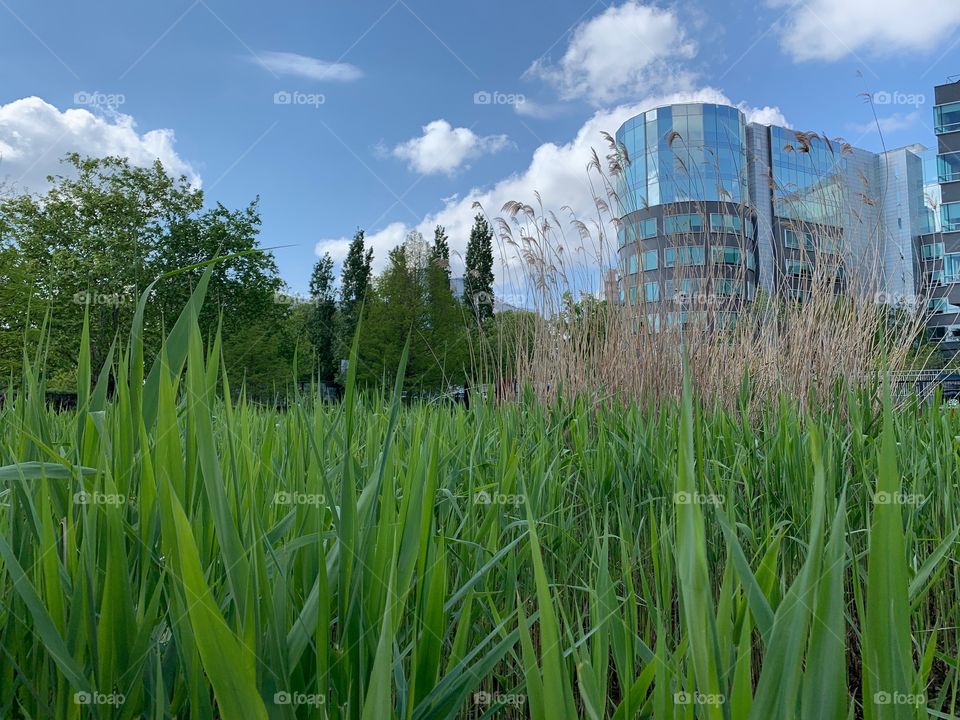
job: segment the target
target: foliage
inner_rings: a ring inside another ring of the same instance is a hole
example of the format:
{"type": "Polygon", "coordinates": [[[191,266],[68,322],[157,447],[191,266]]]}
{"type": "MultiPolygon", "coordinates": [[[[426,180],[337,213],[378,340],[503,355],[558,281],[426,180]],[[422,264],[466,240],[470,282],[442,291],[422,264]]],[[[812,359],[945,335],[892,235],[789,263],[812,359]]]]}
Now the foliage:
{"type": "MultiPolygon", "coordinates": [[[[869,394],[835,387],[832,395],[802,408],[785,396],[751,414],[745,398],[737,412],[696,404],[687,381],[683,399],[654,411],[636,404],[592,405],[582,399],[457,407],[401,403],[407,354],[402,352],[392,397],[359,395],[352,363],[342,407],[308,401],[283,411],[219,399],[214,383],[223,376],[216,335],[205,348],[196,318],[209,274],[167,338],[161,362],[146,372],[136,331],[77,411],[56,414],[43,406],[41,368],[27,363],[20,391],[0,409],[0,579],[1,717],[86,717],[85,699],[100,697],[96,717],[291,718],[468,718],[486,713],[531,718],[747,718],[910,718],[957,715],[957,639],[960,416],[934,404],[878,408],[869,394]]],[[[80,355],[81,389],[95,372],[85,340],[80,355]]],[[[405,267],[402,247],[390,258],[396,272],[405,267]]]]}
{"type": "Polygon", "coordinates": [[[480,323],[493,316],[494,303],[493,284],[494,280],[493,267],[492,232],[489,225],[483,215],[478,213],[475,218],[466,250],[463,301],[467,307],[472,308],[480,323]]]}
{"type": "Polygon", "coordinates": [[[364,383],[377,383],[388,379],[398,363],[409,335],[409,357],[404,378],[404,388],[422,390],[436,390],[464,382],[469,361],[463,314],[450,289],[449,280],[444,268],[431,260],[432,252],[422,252],[419,238],[411,235],[405,243],[390,251],[388,267],[377,280],[373,291],[368,294],[368,308],[361,331],[358,375],[364,383]]]}
{"type": "Polygon", "coordinates": [[[346,357],[346,351],[359,323],[361,309],[368,289],[372,280],[373,247],[365,250],[363,229],[358,229],[349,246],[347,255],[342,268],[340,294],[341,325],[339,331],[341,341],[341,357],[346,357]]]}
{"type": "MultiPolygon", "coordinates": [[[[258,247],[260,219],[256,201],[237,211],[218,205],[205,210],[203,193],[181,177],[170,176],[159,162],[145,168],[132,166],[126,158],[84,158],[74,153],[66,157],[67,173],[51,178],[52,187],[41,196],[13,195],[0,201],[0,270],[5,280],[2,326],[6,335],[2,350],[5,361],[19,367],[19,352],[10,352],[24,334],[35,334],[48,314],[50,338],[50,370],[72,371],[85,311],[89,311],[91,356],[95,365],[104,362],[115,337],[132,321],[136,300],[149,283],[165,273],[199,263],[218,255],[237,255],[217,265],[211,278],[207,302],[200,311],[199,322],[202,333],[212,334],[221,322],[225,338],[259,323],[282,323],[285,311],[273,302],[281,284],[273,257],[258,247]]],[[[144,327],[148,357],[158,349],[164,326],[169,327],[199,280],[201,269],[179,274],[174,281],[160,284],[149,298],[144,327]]],[[[238,353],[231,360],[241,362],[238,353]]]]}
{"type": "Polygon", "coordinates": [[[314,349],[317,363],[317,373],[320,380],[329,383],[334,380],[338,367],[338,346],[336,332],[338,319],[337,314],[336,292],[334,286],[333,261],[329,253],[325,253],[314,265],[310,281],[310,313],[307,333],[314,349]]]}

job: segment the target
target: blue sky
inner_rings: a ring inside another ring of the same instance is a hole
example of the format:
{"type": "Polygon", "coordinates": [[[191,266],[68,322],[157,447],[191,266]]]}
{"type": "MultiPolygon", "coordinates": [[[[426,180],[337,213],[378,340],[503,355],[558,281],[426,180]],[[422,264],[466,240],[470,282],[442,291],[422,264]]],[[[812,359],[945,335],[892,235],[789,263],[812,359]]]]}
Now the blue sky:
{"type": "Polygon", "coordinates": [[[303,292],[318,250],[340,257],[355,228],[364,226],[380,260],[413,227],[429,235],[437,222],[447,225],[454,251],[464,249],[476,201],[493,217],[508,199],[532,203],[538,190],[547,206],[588,214],[591,207],[587,173],[591,146],[603,155],[602,129],[612,133],[623,119],[650,105],[683,98],[723,101],[742,106],[750,117],[843,137],[854,145],[879,150],[882,142],[862,93],[873,92],[887,148],[919,142],[932,147],[932,87],[960,71],[960,3],[937,0],[793,0],[592,3],[582,1],[453,3],[419,0],[369,0],[355,3],[230,0],[170,0],[160,3],[0,0],[0,178],[20,188],[39,190],[65,151],[122,154],[144,163],[156,157],[202,184],[209,201],[237,207],[260,195],[264,245],[289,246],[276,252],[282,275],[293,291],[303,292]]]}

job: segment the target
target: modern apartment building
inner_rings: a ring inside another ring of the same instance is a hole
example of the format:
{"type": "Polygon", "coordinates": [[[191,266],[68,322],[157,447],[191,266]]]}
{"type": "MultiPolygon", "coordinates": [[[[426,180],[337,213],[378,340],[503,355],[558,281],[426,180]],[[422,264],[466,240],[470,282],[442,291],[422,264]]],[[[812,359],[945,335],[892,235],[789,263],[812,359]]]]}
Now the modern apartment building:
{"type": "MultiPolygon", "coordinates": [[[[621,301],[653,329],[691,320],[691,313],[702,313],[712,323],[730,321],[742,303],[753,301],[759,293],[787,295],[801,300],[809,291],[815,275],[823,282],[868,295],[883,303],[913,304],[921,277],[917,240],[933,223],[924,197],[923,146],[912,146],[877,154],[820,135],[749,122],[737,107],[694,103],[656,107],[626,121],[617,132],[623,167],[620,199],[624,209],[619,229],[618,269],[621,301]]],[[[954,223],[960,231],[960,212],[954,223]]],[[[960,131],[960,109],[955,126],[960,131]]]]}
{"type": "Polygon", "coordinates": [[[934,128],[937,137],[937,151],[933,168],[935,172],[934,181],[939,185],[939,193],[929,192],[930,202],[936,212],[933,222],[922,231],[916,246],[921,281],[930,287],[930,316],[928,322],[933,339],[941,341],[945,349],[960,350],[960,81],[956,81],[935,87],[934,128]]]}

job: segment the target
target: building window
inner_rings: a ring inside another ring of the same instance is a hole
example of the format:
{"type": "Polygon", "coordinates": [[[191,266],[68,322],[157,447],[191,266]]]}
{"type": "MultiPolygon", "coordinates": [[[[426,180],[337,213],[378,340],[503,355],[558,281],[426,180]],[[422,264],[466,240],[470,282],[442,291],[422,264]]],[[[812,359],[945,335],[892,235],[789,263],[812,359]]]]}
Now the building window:
{"type": "Polygon", "coordinates": [[[942,258],[944,254],[944,243],[940,242],[935,243],[925,244],[921,246],[921,257],[926,260],[942,258]]]}
{"type": "Polygon", "coordinates": [[[822,252],[832,254],[840,254],[842,246],[842,238],[828,235],[821,239],[820,248],[822,252]]]}
{"type": "Polygon", "coordinates": [[[646,239],[654,237],[657,235],[657,220],[655,217],[644,220],[641,224],[641,238],[646,239]]]}
{"type": "Polygon", "coordinates": [[[629,274],[636,274],[638,271],[638,257],[636,253],[632,253],[629,257],[629,274]]]}
{"type": "Polygon", "coordinates": [[[944,267],[942,275],[942,281],[948,283],[960,283],[960,253],[948,253],[944,255],[944,267]]]}
{"type": "Polygon", "coordinates": [[[713,283],[713,290],[716,295],[729,296],[739,295],[740,291],[740,283],[732,278],[716,278],[713,283]]]}
{"type": "Polygon", "coordinates": [[[712,262],[719,264],[733,264],[738,265],[742,263],[742,254],[739,247],[721,246],[715,246],[711,248],[712,262]]]}
{"type": "Polygon", "coordinates": [[[960,130],[960,102],[954,102],[934,107],[935,117],[935,134],[941,134],[960,130]]]}
{"type": "Polygon", "coordinates": [[[790,259],[786,259],[786,271],[788,275],[794,276],[807,275],[812,274],[813,268],[812,263],[808,261],[803,261],[790,259]]]}
{"type": "Polygon", "coordinates": [[[683,233],[700,232],[703,230],[703,216],[697,213],[691,213],[668,216],[664,217],[664,231],[667,236],[683,233]]]}
{"type": "Polygon", "coordinates": [[[629,289],[629,305],[637,305],[637,287],[632,285],[629,289]]]}
{"type": "Polygon", "coordinates": [[[942,183],[956,181],[960,181],[960,152],[943,153],[937,156],[938,182],[942,183]]]}
{"type": "Polygon", "coordinates": [[[748,270],[755,271],[756,269],[756,263],[755,256],[754,252],[748,252],[746,255],[747,262],[747,266],[748,270]]]}
{"type": "Polygon", "coordinates": [[[648,282],[644,284],[644,297],[646,302],[657,302],[660,298],[660,287],[658,282],[648,282]]]}
{"type": "Polygon", "coordinates": [[[952,203],[944,203],[941,207],[941,214],[942,230],[945,232],[951,232],[960,231],[960,202],[954,202],[952,203]]]}
{"type": "Polygon", "coordinates": [[[710,228],[712,232],[725,232],[740,233],[742,229],[742,222],[739,216],[728,214],[710,213],[710,228]]]}
{"type": "Polygon", "coordinates": [[[656,270],[658,267],[658,250],[648,250],[643,253],[643,267],[644,271],[656,270]]]}
{"type": "Polygon", "coordinates": [[[704,248],[700,246],[688,246],[690,247],[665,248],[665,267],[673,267],[676,265],[689,265],[700,266],[704,265],[704,248]]]}
{"type": "Polygon", "coordinates": [[[800,232],[792,228],[784,228],[784,245],[789,248],[796,249],[814,250],[814,243],[813,234],[809,231],[800,232]],[[803,237],[803,245],[801,245],[800,239],[801,233],[803,237]]]}
{"type": "Polygon", "coordinates": [[[951,303],[948,297],[944,296],[942,297],[932,298],[929,300],[928,307],[929,311],[933,314],[939,314],[956,313],[960,312],[960,307],[951,303]]]}

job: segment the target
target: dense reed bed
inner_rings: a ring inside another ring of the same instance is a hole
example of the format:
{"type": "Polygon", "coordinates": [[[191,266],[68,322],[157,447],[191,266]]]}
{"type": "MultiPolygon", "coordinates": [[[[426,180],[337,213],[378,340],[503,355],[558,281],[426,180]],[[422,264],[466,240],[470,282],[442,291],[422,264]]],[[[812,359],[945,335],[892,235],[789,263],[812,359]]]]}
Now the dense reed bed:
{"type": "Polygon", "coordinates": [[[598,405],[583,398],[536,402],[533,391],[516,403],[455,406],[401,403],[399,390],[379,396],[359,396],[350,378],[344,403],[331,406],[298,396],[283,412],[232,397],[215,339],[204,347],[194,318],[206,286],[202,282],[150,372],[145,371],[138,324],[102,373],[80,358],[80,409],[58,414],[44,406],[41,360],[28,357],[21,391],[7,395],[0,421],[0,716],[15,718],[538,718],[952,718],[958,709],[958,568],[960,417],[934,403],[895,410],[866,391],[835,387],[808,405],[781,398],[757,408],[746,377],[733,409],[696,401],[689,391],[674,403],[598,405]]]}

